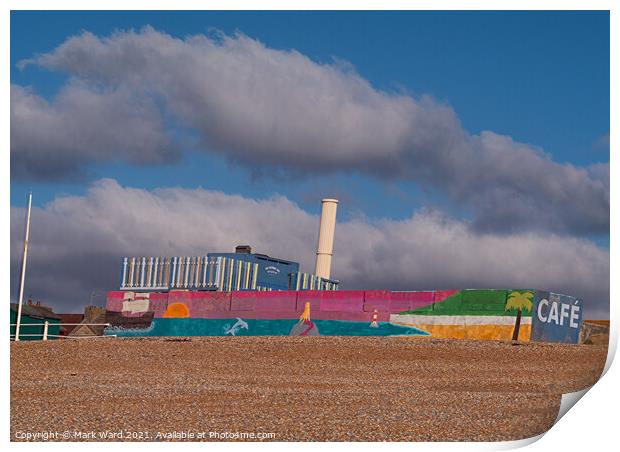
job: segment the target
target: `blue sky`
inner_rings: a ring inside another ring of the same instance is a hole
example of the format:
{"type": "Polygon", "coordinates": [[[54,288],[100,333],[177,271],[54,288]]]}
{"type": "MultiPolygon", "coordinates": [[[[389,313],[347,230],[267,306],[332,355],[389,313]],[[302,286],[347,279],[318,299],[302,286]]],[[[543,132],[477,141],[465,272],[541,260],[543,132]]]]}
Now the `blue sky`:
{"type": "Polygon", "coordinates": [[[34,205],[28,292],[59,308],[78,312],[93,290],[102,293],[116,286],[118,260],[123,255],[181,255],[230,250],[243,241],[259,251],[300,262],[305,272],[312,269],[320,198],[340,198],[333,269],[343,288],[412,289],[479,287],[535,287],[578,296],[591,303],[590,317],[606,317],[609,304],[609,50],[609,13],[601,12],[54,12],[11,13],[11,281],[17,281],[26,192],[33,188],[34,205]]]}
{"type": "MultiPolygon", "coordinates": [[[[70,36],[87,30],[99,35],[107,35],[117,30],[139,29],[147,25],[178,37],[219,30],[229,34],[239,31],[275,49],[295,49],[318,62],[330,62],[335,58],[347,61],[376,88],[388,91],[404,90],[415,95],[427,94],[452,106],[466,130],[473,134],[490,130],[539,147],[559,162],[570,162],[580,165],[608,161],[608,147],[597,143],[609,132],[609,21],[607,12],[387,12],[379,13],[357,12],[270,13],[266,12],[13,12],[11,20],[11,79],[13,83],[34,86],[39,94],[51,99],[67,78],[62,74],[33,66],[21,70],[16,67],[17,61],[52,50],[70,36]]],[[[147,188],[164,185],[191,187],[197,186],[260,197],[281,193],[294,199],[310,210],[316,210],[316,202],[305,202],[305,195],[317,185],[317,178],[288,181],[252,178],[247,169],[227,164],[223,158],[201,153],[189,153],[174,167],[135,167],[120,163],[91,168],[95,176],[114,177],[122,183],[147,188]],[[196,169],[208,167],[207,173],[196,169]]],[[[348,192],[352,202],[346,212],[377,217],[404,218],[417,208],[421,196],[429,203],[442,205],[441,195],[431,199],[414,184],[377,181],[354,174],[318,179],[326,191],[348,192]],[[390,202],[377,202],[393,192],[403,196],[388,197],[390,202]]],[[[36,191],[35,203],[40,204],[53,199],[56,193],[83,193],[87,185],[68,181],[53,184],[12,181],[11,204],[23,204],[26,190],[31,186],[36,191]]]]}

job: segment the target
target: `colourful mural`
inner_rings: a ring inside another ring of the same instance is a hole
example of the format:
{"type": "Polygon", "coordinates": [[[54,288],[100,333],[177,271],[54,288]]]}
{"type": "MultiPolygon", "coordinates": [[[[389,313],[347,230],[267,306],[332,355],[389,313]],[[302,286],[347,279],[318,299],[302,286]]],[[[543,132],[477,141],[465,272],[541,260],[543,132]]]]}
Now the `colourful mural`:
{"type": "Polygon", "coordinates": [[[310,302],[306,302],[303,313],[302,313],[297,324],[293,326],[289,334],[289,335],[294,336],[316,336],[320,335],[317,325],[310,318],[310,302]]]}
{"type": "Polygon", "coordinates": [[[522,315],[518,339],[522,341],[529,341],[531,333],[531,318],[534,295],[535,291],[531,289],[512,289],[508,290],[486,289],[469,289],[456,291],[442,299],[437,299],[430,305],[420,308],[407,310],[391,316],[391,321],[397,323],[415,327],[426,331],[434,337],[441,338],[475,339],[492,340],[511,340],[515,324],[515,318],[520,308],[522,315]]]}
{"type": "Polygon", "coordinates": [[[508,311],[516,313],[519,309],[522,311],[522,314],[531,314],[534,300],[535,290],[515,290],[508,293],[505,309],[505,311],[508,311]]]}
{"type": "MultiPolygon", "coordinates": [[[[462,290],[404,291],[373,290],[369,291],[273,291],[269,292],[239,291],[225,292],[178,290],[163,292],[138,293],[122,291],[109,291],[106,308],[113,326],[107,333],[122,336],[185,336],[294,335],[303,336],[336,335],[381,336],[398,335],[427,336],[445,338],[511,340],[517,314],[521,310],[519,340],[530,340],[532,329],[532,312],[536,310],[535,289],[467,289],[462,290]],[[150,323],[145,319],[150,315],[150,323]]],[[[536,338],[551,337],[538,332],[536,338]]],[[[546,316],[553,319],[554,310],[546,316]]]]}
{"type": "MultiPolygon", "coordinates": [[[[391,322],[417,328],[429,333],[432,337],[446,339],[502,340],[508,341],[512,339],[515,317],[509,316],[481,316],[459,315],[454,316],[442,315],[418,315],[410,314],[400,315],[392,315],[391,322]]],[[[531,317],[522,317],[518,340],[523,341],[530,341],[531,317]]]]}
{"type": "Polygon", "coordinates": [[[169,305],[163,315],[164,318],[185,318],[190,317],[188,307],[184,303],[176,302],[178,303],[173,303],[169,305]]]}
{"type": "Polygon", "coordinates": [[[376,328],[370,327],[370,322],[354,322],[335,320],[312,320],[315,329],[314,333],[304,322],[293,319],[215,319],[193,318],[155,318],[147,329],[134,329],[118,327],[110,327],[105,329],[105,334],[124,337],[163,336],[285,336],[291,335],[306,336],[383,336],[426,335],[429,334],[416,328],[393,324],[386,322],[380,322],[376,328]],[[240,322],[242,326],[235,328],[240,322]]]}
{"type": "Polygon", "coordinates": [[[250,330],[247,322],[240,318],[237,318],[235,323],[231,325],[227,324],[224,325],[223,330],[224,335],[230,335],[235,336],[242,330],[250,330]]]}
{"type": "Polygon", "coordinates": [[[432,304],[419,308],[401,311],[400,314],[439,315],[453,316],[458,315],[497,316],[516,316],[518,308],[522,308],[522,315],[531,315],[533,299],[535,290],[529,289],[497,290],[493,289],[468,289],[455,292],[442,299],[435,299],[432,304]]]}

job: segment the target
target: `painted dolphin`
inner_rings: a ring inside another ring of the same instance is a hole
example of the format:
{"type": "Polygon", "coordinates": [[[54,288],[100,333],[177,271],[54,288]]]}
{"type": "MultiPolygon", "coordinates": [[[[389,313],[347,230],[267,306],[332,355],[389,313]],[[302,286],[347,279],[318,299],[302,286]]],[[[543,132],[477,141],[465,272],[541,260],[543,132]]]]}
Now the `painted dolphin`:
{"type": "Polygon", "coordinates": [[[249,329],[247,322],[246,322],[240,318],[237,318],[237,322],[231,327],[230,328],[228,324],[224,326],[224,331],[225,335],[229,334],[235,336],[238,331],[243,328],[247,330],[249,329]]]}

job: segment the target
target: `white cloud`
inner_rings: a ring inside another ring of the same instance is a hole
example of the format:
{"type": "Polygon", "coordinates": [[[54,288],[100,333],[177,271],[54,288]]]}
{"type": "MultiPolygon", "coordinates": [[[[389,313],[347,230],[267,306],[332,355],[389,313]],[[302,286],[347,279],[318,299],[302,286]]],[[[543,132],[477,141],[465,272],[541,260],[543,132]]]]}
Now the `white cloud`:
{"type": "MultiPolygon", "coordinates": [[[[259,200],[199,189],[192,190],[171,188],[150,191],[119,186],[114,180],[106,179],[94,184],[85,196],[58,197],[43,208],[35,208],[33,214],[27,292],[62,309],[82,310],[93,288],[100,293],[117,288],[121,255],[195,255],[213,251],[232,251],[237,244],[250,244],[255,251],[301,262],[303,270],[312,272],[319,219],[299,208],[296,204],[281,196],[259,200]]],[[[465,223],[430,212],[420,212],[403,221],[384,220],[369,222],[361,218],[337,224],[333,276],[341,280],[344,288],[375,289],[419,289],[485,287],[531,287],[552,290],[583,297],[589,307],[589,316],[608,316],[609,290],[609,252],[585,240],[549,234],[523,233],[504,235],[476,232],[465,223]]],[[[12,282],[17,282],[24,214],[23,209],[12,208],[11,215],[12,282]]]]}
{"type": "Polygon", "coordinates": [[[36,94],[32,90],[11,84],[11,152],[13,176],[50,180],[68,176],[79,177],[85,164],[95,162],[121,160],[146,164],[169,162],[177,156],[175,146],[166,133],[163,120],[157,107],[149,97],[136,95],[126,88],[115,88],[97,89],[76,81],[63,88],[53,101],[49,102],[36,94]]]}
{"type": "MultiPolygon", "coordinates": [[[[53,51],[21,63],[23,67],[31,64],[66,73],[82,82],[153,98],[182,125],[198,131],[205,149],[222,153],[235,162],[254,168],[265,168],[267,173],[281,169],[306,174],[336,171],[356,171],[378,178],[411,180],[447,193],[454,202],[468,206],[474,213],[478,230],[495,231],[550,230],[562,233],[585,234],[606,234],[609,229],[609,188],[596,172],[569,164],[558,164],[534,147],[488,131],[475,136],[465,132],[452,108],[427,97],[415,98],[406,94],[382,92],[345,64],[320,64],[294,50],[275,50],[243,35],[210,37],[201,35],[178,39],[148,27],[139,32],[118,32],[104,39],[87,32],[68,39],[53,51]]],[[[151,152],[152,146],[138,147],[133,152],[151,152]]],[[[27,148],[21,145],[14,154],[25,153],[27,148]]],[[[46,154],[46,148],[35,148],[35,153],[46,154]]],[[[37,165],[35,154],[28,164],[37,165]]]]}

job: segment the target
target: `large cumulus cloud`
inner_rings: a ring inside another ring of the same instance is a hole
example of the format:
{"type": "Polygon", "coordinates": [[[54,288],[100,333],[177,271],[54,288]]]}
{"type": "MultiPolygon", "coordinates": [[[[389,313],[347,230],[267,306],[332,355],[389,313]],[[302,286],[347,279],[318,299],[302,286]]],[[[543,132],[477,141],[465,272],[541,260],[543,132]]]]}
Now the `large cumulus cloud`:
{"type": "MultiPolygon", "coordinates": [[[[478,231],[505,231],[545,230],[574,234],[604,234],[609,232],[609,184],[600,168],[587,168],[555,162],[541,150],[488,130],[473,136],[462,128],[455,112],[448,106],[429,98],[379,91],[345,63],[324,64],[316,62],[294,50],[275,50],[243,35],[210,37],[202,35],[179,39],[149,28],[136,32],[121,32],[102,38],[87,32],[68,39],[53,51],[22,62],[22,67],[32,64],[68,74],[73,80],[114,90],[127,90],[162,106],[163,111],[181,124],[198,132],[204,149],[222,153],[235,162],[254,168],[283,169],[308,174],[330,171],[357,171],[377,178],[409,180],[445,193],[456,203],[466,205],[473,213],[478,231]]],[[[12,152],[25,168],[43,165],[37,157],[51,152],[47,147],[30,146],[16,128],[12,133],[12,152]]],[[[159,157],[165,147],[150,144],[131,151],[159,157]]],[[[17,127],[25,127],[16,117],[17,127]]],[[[159,123],[152,130],[162,130],[159,123]]]]}
{"type": "Polygon", "coordinates": [[[31,89],[11,84],[11,167],[14,177],[34,178],[40,180],[56,180],[69,177],[81,177],[84,165],[88,163],[121,160],[144,164],[153,164],[173,161],[177,155],[176,146],[166,132],[162,115],[151,98],[133,94],[128,88],[95,88],[76,81],[63,88],[51,103],[38,95],[31,89]]]}
{"type": "MultiPolygon", "coordinates": [[[[44,207],[33,209],[27,293],[62,310],[79,311],[87,303],[92,289],[101,295],[118,286],[120,258],[125,255],[196,255],[212,251],[232,251],[237,244],[251,244],[255,251],[301,262],[303,270],[312,271],[318,230],[318,217],[308,213],[282,196],[259,200],[199,189],[166,188],[151,191],[120,186],[115,180],[105,179],[94,184],[85,196],[60,196],[44,207]]],[[[333,275],[341,280],[343,288],[365,288],[418,289],[484,287],[533,287],[557,291],[583,297],[589,307],[588,317],[604,317],[608,315],[609,291],[609,252],[586,240],[533,232],[509,234],[481,233],[472,229],[470,225],[434,212],[419,212],[406,220],[396,221],[387,219],[372,221],[360,218],[337,223],[333,275]]],[[[12,208],[11,213],[11,258],[12,282],[17,283],[23,228],[24,209],[12,208]]]]}

